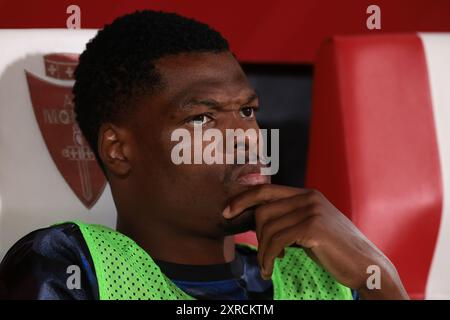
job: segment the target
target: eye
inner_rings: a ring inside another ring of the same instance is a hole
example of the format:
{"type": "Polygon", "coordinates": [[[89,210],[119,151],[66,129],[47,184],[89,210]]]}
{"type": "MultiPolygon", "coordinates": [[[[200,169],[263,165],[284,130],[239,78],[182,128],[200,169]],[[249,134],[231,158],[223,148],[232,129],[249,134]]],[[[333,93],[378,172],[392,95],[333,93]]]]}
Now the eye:
{"type": "Polygon", "coordinates": [[[212,120],[213,119],[209,116],[205,114],[199,114],[201,115],[197,115],[189,119],[187,122],[188,123],[194,126],[202,126],[212,120]]]}
{"type": "Polygon", "coordinates": [[[254,113],[257,111],[256,108],[257,107],[243,107],[242,109],[241,107],[240,113],[241,117],[246,118],[250,118],[254,117],[254,113]]]}

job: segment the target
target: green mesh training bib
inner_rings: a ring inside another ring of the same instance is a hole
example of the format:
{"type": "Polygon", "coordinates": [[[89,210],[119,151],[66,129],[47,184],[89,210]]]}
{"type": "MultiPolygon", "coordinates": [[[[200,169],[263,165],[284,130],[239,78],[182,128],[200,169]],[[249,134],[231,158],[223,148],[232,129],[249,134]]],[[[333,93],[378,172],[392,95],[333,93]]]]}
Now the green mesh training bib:
{"type": "MultiPolygon", "coordinates": [[[[92,257],[97,278],[100,298],[102,300],[130,300],[144,299],[157,300],[175,300],[179,299],[190,300],[196,299],[180,289],[167,277],[163,273],[146,251],[128,237],[107,227],[98,225],[88,224],[77,221],[73,221],[80,229],[92,257]]],[[[276,258],[272,277],[275,300],[332,299],[352,299],[351,290],[340,284],[324,270],[316,264],[299,248],[288,247],[285,251],[285,255],[282,259],[276,258]]],[[[249,247],[256,251],[256,247],[246,244],[236,244],[249,247]]]]}

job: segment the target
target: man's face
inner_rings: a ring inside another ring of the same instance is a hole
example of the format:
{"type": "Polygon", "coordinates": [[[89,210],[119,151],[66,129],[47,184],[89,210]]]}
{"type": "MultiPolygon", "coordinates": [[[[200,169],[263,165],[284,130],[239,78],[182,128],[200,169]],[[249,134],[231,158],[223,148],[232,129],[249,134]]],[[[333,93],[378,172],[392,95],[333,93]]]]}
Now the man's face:
{"type": "MultiPolygon", "coordinates": [[[[130,181],[134,186],[136,200],[141,208],[149,208],[142,220],[169,224],[180,231],[216,237],[246,231],[251,227],[253,217],[250,212],[231,222],[222,218],[222,211],[232,197],[251,187],[251,181],[242,181],[242,175],[260,170],[255,166],[228,164],[183,164],[175,165],[171,158],[172,148],[179,142],[171,140],[172,131],[181,128],[187,129],[194,138],[194,128],[205,130],[215,128],[224,133],[226,129],[259,129],[255,116],[258,105],[258,99],[241,68],[231,53],[188,53],[164,57],[155,63],[164,85],[162,89],[142,100],[130,126],[133,138],[130,181]]],[[[205,142],[203,148],[209,143],[205,142]]]]}

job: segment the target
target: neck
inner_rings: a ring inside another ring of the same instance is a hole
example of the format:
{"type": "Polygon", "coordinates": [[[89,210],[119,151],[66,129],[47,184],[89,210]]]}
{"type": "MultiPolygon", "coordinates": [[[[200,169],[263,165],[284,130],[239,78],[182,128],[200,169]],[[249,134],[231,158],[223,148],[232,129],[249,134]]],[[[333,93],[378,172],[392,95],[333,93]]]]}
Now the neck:
{"type": "Polygon", "coordinates": [[[204,237],[190,233],[182,232],[178,230],[160,225],[139,223],[129,223],[118,217],[117,224],[117,230],[131,238],[153,258],[159,260],[173,263],[191,265],[205,265],[229,263],[235,259],[235,247],[234,236],[227,236],[215,238],[208,237],[204,237]]]}

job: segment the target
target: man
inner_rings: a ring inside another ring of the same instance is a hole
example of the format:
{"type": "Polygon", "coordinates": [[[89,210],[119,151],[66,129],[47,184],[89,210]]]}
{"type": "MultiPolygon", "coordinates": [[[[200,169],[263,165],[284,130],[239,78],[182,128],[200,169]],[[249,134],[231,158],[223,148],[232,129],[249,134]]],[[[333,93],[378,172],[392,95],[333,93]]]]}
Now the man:
{"type": "Polygon", "coordinates": [[[91,146],[109,182],[118,214],[116,231],[79,222],[70,222],[35,231],[23,238],[9,251],[1,265],[0,282],[5,298],[63,299],[351,299],[351,289],[364,299],[403,299],[407,296],[394,267],[384,255],[340,212],[318,191],[270,184],[269,177],[260,174],[261,164],[174,164],[171,152],[176,143],[171,137],[174,130],[217,129],[223,132],[228,129],[259,129],[254,115],[258,108],[258,99],[224,37],[204,24],[173,14],[150,11],[141,11],[117,19],[98,33],[80,57],[74,89],[75,110],[80,128],[91,146]],[[259,243],[258,249],[234,243],[233,234],[255,229],[259,243]],[[368,266],[377,266],[380,271],[380,286],[374,289],[367,286],[368,266]],[[67,270],[70,265],[80,269],[80,285],[71,287],[67,270]]]}

